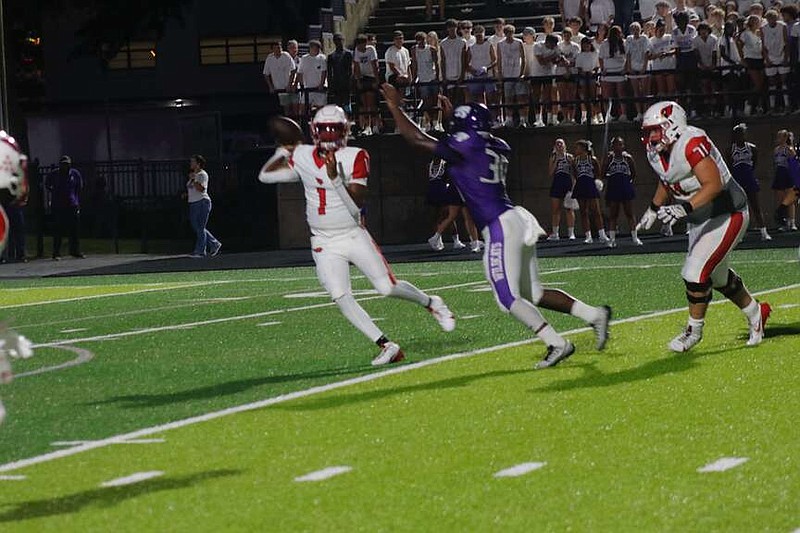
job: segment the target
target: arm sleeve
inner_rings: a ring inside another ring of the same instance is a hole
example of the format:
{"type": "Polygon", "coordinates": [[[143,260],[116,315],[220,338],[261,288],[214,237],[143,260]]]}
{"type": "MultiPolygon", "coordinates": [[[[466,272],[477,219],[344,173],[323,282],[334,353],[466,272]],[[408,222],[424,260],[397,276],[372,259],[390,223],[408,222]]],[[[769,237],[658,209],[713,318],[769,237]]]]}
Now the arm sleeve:
{"type": "Polygon", "coordinates": [[[260,171],[258,177],[259,181],[266,184],[281,183],[288,183],[300,181],[300,175],[292,168],[283,167],[272,171],[267,170],[270,166],[279,161],[287,158],[289,153],[286,149],[278,148],[275,153],[264,165],[260,171]]]}

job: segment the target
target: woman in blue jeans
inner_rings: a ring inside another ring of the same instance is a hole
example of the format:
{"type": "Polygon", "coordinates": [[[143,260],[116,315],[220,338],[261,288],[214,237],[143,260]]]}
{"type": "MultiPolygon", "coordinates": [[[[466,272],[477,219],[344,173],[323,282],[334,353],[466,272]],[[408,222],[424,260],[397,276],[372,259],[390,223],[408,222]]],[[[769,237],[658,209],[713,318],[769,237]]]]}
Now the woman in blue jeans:
{"type": "Polygon", "coordinates": [[[208,190],[208,174],[204,169],[206,161],[202,155],[193,155],[190,159],[190,168],[189,179],[186,184],[189,207],[189,217],[191,225],[197,235],[196,243],[191,257],[205,257],[208,252],[212,256],[218,255],[222,245],[206,228],[212,205],[208,190]]]}

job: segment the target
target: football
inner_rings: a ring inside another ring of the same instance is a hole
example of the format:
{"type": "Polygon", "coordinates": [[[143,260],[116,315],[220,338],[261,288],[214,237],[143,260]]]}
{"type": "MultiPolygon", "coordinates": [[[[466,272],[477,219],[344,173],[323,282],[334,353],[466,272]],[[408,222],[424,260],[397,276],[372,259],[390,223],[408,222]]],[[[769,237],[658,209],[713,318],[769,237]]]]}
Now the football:
{"type": "Polygon", "coordinates": [[[269,130],[272,136],[279,145],[292,145],[303,142],[304,138],[303,132],[298,123],[288,117],[280,116],[276,116],[269,120],[269,130]]]}

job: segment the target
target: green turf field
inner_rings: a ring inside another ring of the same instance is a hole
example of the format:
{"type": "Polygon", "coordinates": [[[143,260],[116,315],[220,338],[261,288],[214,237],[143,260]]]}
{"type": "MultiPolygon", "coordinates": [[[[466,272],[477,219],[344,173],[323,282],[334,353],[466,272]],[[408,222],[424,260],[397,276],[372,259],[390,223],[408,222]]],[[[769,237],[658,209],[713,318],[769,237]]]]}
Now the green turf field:
{"type": "Polygon", "coordinates": [[[553,324],[575,342],[579,352],[555,369],[532,371],[545,349],[524,328],[498,310],[478,262],[395,265],[397,275],[445,298],[459,320],[456,331],[445,335],[428,313],[410,303],[377,297],[362,277],[353,284],[367,311],[409,357],[403,364],[374,370],[368,363],[378,352],[329,303],[310,268],[9,281],[0,286],[0,314],[38,345],[34,358],[16,363],[17,380],[0,390],[8,415],[0,430],[0,531],[334,531],[338,530],[469,531],[794,531],[800,527],[800,391],[800,272],[795,249],[736,252],[733,264],[751,289],[775,308],[762,345],[746,349],[747,327],[742,314],[729,303],[711,307],[703,341],[691,354],[673,355],[664,347],[686,322],[679,254],[541,260],[542,281],[594,304],[611,304],[616,320],[607,351],[596,353],[592,334],[573,318],[547,313],[553,324]],[[727,471],[700,472],[708,467],[727,457],[727,471]],[[303,482],[303,476],[321,472],[328,478],[303,482]]]}

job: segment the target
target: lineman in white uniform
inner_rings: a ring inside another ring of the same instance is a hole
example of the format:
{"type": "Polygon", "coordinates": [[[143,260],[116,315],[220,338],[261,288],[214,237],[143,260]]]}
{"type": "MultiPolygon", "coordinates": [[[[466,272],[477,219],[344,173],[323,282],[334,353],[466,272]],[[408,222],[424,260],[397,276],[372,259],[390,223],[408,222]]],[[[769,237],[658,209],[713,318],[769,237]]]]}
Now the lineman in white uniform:
{"type": "MultiPolygon", "coordinates": [[[[4,131],[0,131],[0,160],[4,162],[0,167],[0,199],[5,200],[9,197],[19,198],[27,195],[27,157],[22,154],[17,142],[4,131]]],[[[32,344],[28,339],[12,330],[0,322],[0,383],[9,383],[13,377],[9,358],[27,358],[33,355],[32,344]]],[[[4,249],[7,240],[9,227],[8,219],[4,210],[0,204],[0,253],[4,249]]],[[[4,407],[0,401],[0,424],[6,416],[4,407]]]]}
{"type": "Polygon", "coordinates": [[[729,254],[743,237],[747,229],[749,218],[746,195],[739,184],[734,180],[720,153],[703,130],[687,125],[685,110],[678,104],[669,100],[652,105],[644,115],[642,130],[649,161],[661,183],[636,229],[649,229],[657,218],[667,225],[685,218],[689,228],[689,249],[682,271],[689,304],[689,317],[686,329],[669,343],[669,349],[678,352],[688,351],[702,339],[705,313],[712,296],[712,287],[737,305],[747,317],[750,329],[747,346],[755,346],[763,340],[763,329],[771,310],[769,304],[757,302],[750,294],[739,277],[729,266],[729,254]]]}
{"type": "Polygon", "coordinates": [[[318,277],[323,286],[348,320],[365,335],[381,347],[381,353],[372,361],[373,366],[401,361],[405,355],[396,343],[390,342],[352,295],[349,269],[351,262],[366,276],[380,294],[412,301],[428,309],[446,332],[455,328],[455,318],[440,297],[426,294],[410,283],[397,279],[369,233],[360,223],[360,204],[365,199],[369,167],[369,155],[364,149],[345,146],[348,123],[344,110],[334,105],[326,105],[317,112],[311,123],[314,145],[300,144],[293,147],[281,147],[262,169],[258,179],[264,183],[281,183],[302,181],[305,191],[307,220],[312,234],[311,244],[318,277]]]}

